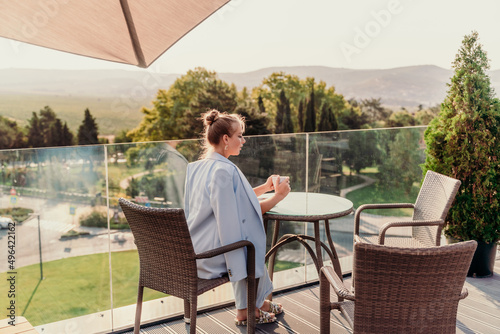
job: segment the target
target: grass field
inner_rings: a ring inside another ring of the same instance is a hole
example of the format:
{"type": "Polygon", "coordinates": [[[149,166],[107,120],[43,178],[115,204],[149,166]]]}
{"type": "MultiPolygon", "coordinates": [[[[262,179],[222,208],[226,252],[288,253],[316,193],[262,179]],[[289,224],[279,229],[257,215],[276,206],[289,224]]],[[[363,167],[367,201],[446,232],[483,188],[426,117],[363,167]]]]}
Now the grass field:
{"type": "MultiPolygon", "coordinates": [[[[44,279],[40,280],[40,265],[32,265],[18,269],[16,286],[17,298],[17,314],[26,317],[35,326],[110,309],[110,299],[108,253],[103,253],[65,259],[43,263],[43,271],[44,279]]],[[[136,251],[128,251],[124,252],[112,253],[114,296],[114,308],[135,303],[136,299],[139,268],[138,263],[138,256],[136,251]]],[[[164,294],[146,289],[144,296],[145,300],[149,300],[165,296],[164,294]]],[[[4,282],[7,274],[1,273],[0,278],[4,282]]]]}
{"type": "MultiPolygon", "coordinates": [[[[85,256],[75,257],[43,263],[43,273],[44,279],[40,281],[40,265],[32,265],[17,269],[16,294],[16,314],[26,318],[35,326],[98,312],[110,309],[110,298],[108,253],[102,253],[85,256]]],[[[113,270],[113,298],[114,308],[135,304],[137,296],[137,287],[139,272],[139,261],[137,251],[113,252],[111,258],[113,270]]],[[[148,289],[144,290],[144,301],[165,297],[165,294],[148,289]]],[[[291,262],[278,262],[275,267],[277,271],[297,267],[302,265],[291,262]]],[[[0,273],[0,281],[5,282],[8,277],[6,273],[0,273]]]]}
{"type": "Polygon", "coordinates": [[[19,125],[23,127],[27,125],[27,120],[32,117],[32,112],[38,112],[46,106],[50,106],[56,114],[63,122],[67,122],[71,131],[76,134],[84,116],[84,111],[87,107],[96,119],[99,128],[99,135],[106,135],[117,134],[122,130],[135,128],[141,120],[143,115],[140,111],[142,106],[150,107],[150,103],[151,99],[130,102],[121,97],[98,97],[92,96],[86,97],[78,96],[33,94],[27,95],[18,95],[0,94],[0,115],[8,117],[17,121],[19,125]]]}

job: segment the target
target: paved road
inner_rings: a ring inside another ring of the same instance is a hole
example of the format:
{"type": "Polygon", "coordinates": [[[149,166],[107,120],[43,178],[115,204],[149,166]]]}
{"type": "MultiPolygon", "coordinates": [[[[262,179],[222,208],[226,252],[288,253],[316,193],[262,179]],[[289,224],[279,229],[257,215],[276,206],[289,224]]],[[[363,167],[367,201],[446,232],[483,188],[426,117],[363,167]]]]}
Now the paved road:
{"type": "MultiPolygon", "coordinates": [[[[69,211],[70,203],[50,201],[43,199],[24,197],[18,199],[18,206],[32,209],[40,213],[40,230],[39,228],[38,219],[34,217],[16,225],[16,268],[38,263],[40,262],[40,252],[39,233],[40,233],[42,261],[46,262],[69,257],[106,252],[110,250],[115,251],[134,249],[133,238],[131,231],[107,233],[107,229],[87,229],[91,232],[91,236],[60,240],[61,235],[76,227],[76,217],[71,215],[69,211]]],[[[7,272],[7,230],[0,230],[0,272],[7,272]]],[[[9,206],[9,196],[2,196],[0,200],[0,207],[4,208],[9,206]]],[[[88,209],[82,206],[77,208],[77,212],[88,209]]]]}

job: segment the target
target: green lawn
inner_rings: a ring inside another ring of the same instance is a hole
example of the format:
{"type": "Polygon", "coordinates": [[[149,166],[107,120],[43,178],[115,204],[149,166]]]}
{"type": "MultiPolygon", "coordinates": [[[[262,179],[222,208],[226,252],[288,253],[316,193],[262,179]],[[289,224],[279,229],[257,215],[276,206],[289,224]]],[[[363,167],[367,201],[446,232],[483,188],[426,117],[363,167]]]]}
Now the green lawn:
{"type": "MultiPolygon", "coordinates": [[[[75,257],[43,263],[43,271],[44,279],[40,281],[40,268],[38,264],[17,269],[16,294],[16,314],[25,317],[35,326],[111,309],[110,299],[108,253],[102,253],[85,256],[75,257]]],[[[113,303],[115,308],[136,303],[139,271],[139,261],[137,251],[112,252],[113,278],[113,303]]],[[[144,289],[144,301],[165,297],[165,294],[148,289],[144,289]]],[[[302,265],[290,262],[278,262],[275,267],[276,271],[297,267],[302,265]]],[[[0,281],[5,282],[8,277],[6,273],[0,273],[0,281]]]]}
{"type": "MultiPolygon", "coordinates": [[[[346,197],[353,202],[355,208],[356,208],[363,204],[382,203],[414,203],[419,191],[419,184],[414,184],[409,194],[400,189],[392,189],[381,187],[379,187],[376,183],[369,186],[348,193],[346,197]]],[[[367,210],[362,212],[382,215],[393,216],[408,216],[412,214],[413,210],[411,209],[383,209],[381,210],[367,210]]]]}
{"type": "MultiPolygon", "coordinates": [[[[43,263],[43,271],[44,279],[40,282],[40,265],[31,265],[17,269],[16,296],[17,314],[25,317],[35,326],[110,309],[109,269],[107,253],[76,257],[43,263]]],[[[113,274],[114,308],[136,303],[139,267],[138,262],[138,256],[136,251],[127,251],[112,253],[113,274]]],[[[166,296],[163,294],[145,288],[144,299],[149,300],[166,296]]],[[[6,273],[1,273],[0,281],[5,282],[6,273]]]]}

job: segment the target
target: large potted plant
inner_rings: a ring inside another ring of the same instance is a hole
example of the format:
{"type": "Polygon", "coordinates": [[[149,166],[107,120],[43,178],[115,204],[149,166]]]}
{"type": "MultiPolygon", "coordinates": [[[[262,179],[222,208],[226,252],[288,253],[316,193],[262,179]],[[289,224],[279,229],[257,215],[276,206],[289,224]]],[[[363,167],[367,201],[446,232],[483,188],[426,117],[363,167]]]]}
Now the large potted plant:
{"type": "Polygon", "coordinates": [[[471,240],[478,240],[478,247],[469,271],[468,276],[483,277],[492,275],[497,243],[500,239],[500,165],[499,157],[500,147],[500,104],[493,91],[486,71],[489,67],[487,56],[478,40],[478,32],[473,32],[465,37],[453,63],[454,72],[445,101],[442,103],[440,113],[429,125],[425,133],[426,149],[426,160],[423,166],[424,172],[431,170],[459,179],[462,183],[454,203],[449,212],[445,229],[446,235],[460,241],[471,240]]]}

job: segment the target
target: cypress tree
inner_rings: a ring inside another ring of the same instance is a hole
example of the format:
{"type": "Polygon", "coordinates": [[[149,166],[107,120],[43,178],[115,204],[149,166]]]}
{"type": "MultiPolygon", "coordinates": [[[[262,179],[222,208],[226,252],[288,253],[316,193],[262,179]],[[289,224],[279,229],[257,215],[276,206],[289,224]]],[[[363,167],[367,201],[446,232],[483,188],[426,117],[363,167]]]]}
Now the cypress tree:
{"type": "Polygon", "coordinates": [[[65,122],[63,126],[61,140],[63,146],[69,146],[73,145],[73,139],[74,135],[73,134],[69,129],[67,125],[67,122],[65,122]]]}
{"type": "Polygon", "coordinates": [[[266,112],[265,106],[264,105],[262,97],[259,94],[258,101],[258,107],[261,114],[265,114],[266,112]]]}
{"type": "Polygon", "coordinates": [[[307,104],[306,114],[306,118],[304,127],[304,131],[307,132],[312,132],[316,131],[316,114],[314,96],[314,90],[312,90],[310,96],[310,98],[307,104]]]}
{"type": "Polygon", "coordinates": [[[304,110],[304,104],[302,99],[299,103],[298,112],[298,120],[299,132],[303,132],[304,130],[304,113],[303,108],[304,110]]]}
{"type": "Polygon", "coordinates": [[[78,141],[78,145],[87,145],[98,144],[98,127],[94,117],[91,114],[88,108],[84,111],[84,119],[78,130],[78,135],[77,133],[78,141]]]}
{"type": "Polygon", "coordinates": [[[329,111],[331,128],[331,131],[335,131],[338,130],[338,123],[334,112],[333,111],[331,106],[330,105],[329,111]]]}
{"type": "Polygon", "coordinates": [[[285,97],[284,117],[283,122],[283,133],[293,133],[294,131],[293,125],[291,117],[290,100],[285,97]]]}
{"type": "Polygon", "coordinates": [[[318,126],[318,131],[329,131],[331,130],[330,119],[328,112],[329,112],[328,107],[326,103],[324,103],[321,110],[320,119],[318,126]]]}
{"type": "Polygon", "coordinates": [[[39,118],[36,112],[32,112],[32,118],[27,121],[29,122],[28,129],[28,147],[41,147],[45,146],[44,143],[44,139],[43,134],[41,130],[41,127],[39,118]]]}
{"type": "Polygon", "coordinates": [[[445,101],[442,103],[439,115],[431,121],[425,133],[426,149],[426,160],[423,168],[425,172],[430,170],[459,179],[462,183],[453,205],[449,211],[445,233],[450,236],[460,240],[475,240],[489,243],[498,241],[500,237],[500,162],[499,158],[500,148],[500,104],[493,91],[486,71],[489,67],[487,56],[478,40],[478,33],[474,31],[471,35],[465,36],[453,63],[454,72],[445,101]]]}
{"type": "Polygon", "coordinates": [[[283,133],[283,121],[285,112],[286,104],[286,97],[283,89],[280,93],[280,98],[277,102],[277,110],[275,118],[275,133],[278,134],[283,133]]]}

